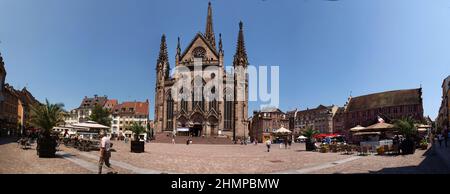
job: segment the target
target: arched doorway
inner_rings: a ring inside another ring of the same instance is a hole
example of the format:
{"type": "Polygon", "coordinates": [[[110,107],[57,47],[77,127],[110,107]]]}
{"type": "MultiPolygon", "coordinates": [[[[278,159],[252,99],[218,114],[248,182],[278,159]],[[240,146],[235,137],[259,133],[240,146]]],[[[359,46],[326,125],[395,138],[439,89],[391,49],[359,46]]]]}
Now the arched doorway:
{"type": "Polygon", "coordinates": [[[199,113],[195,113],[195,114],[191,116],[192,127],[191,125],[190,130],[190,134],[195,137],[198,137],[202,135],[203,133],[203,116],[199,113]]]}
{"type": "Polygon", "coordinates": [[[210,116],[208,117],[207,128],[207,135],[218,135],[218,119],[214,116],[210,116]]]}

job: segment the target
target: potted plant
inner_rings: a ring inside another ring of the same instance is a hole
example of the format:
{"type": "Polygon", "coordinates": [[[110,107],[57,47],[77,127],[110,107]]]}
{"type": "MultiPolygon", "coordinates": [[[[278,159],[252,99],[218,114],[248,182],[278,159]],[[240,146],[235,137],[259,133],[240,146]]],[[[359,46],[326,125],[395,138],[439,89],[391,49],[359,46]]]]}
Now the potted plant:
{"type": "Polygon", "coordinates": [[[135,122],[134,122],[131,127],[130,129],[133,133],[134,134],[134,138],[132,142],[131,140],[131,152],[137,153],[141,153],[144,152],[145,144],[145,142],[144,141],[140,141],[140,137],[139,139],[140,134],[144,133],[145,132],[145,128],[141,125],[135,122]]]}
{"type": "Polygon", "coordinates": [[[30,121],[33,126],[40,129],[39,136],[37,142],[37,146],[36,150],[39,157],[54,157],[56,152],[57,140],[57,136],[53,132],[53,127],[58,125],[64,123],[64,115],[62,107],[65,105],[61,104],[51,104],[46,98],[46,104],[42,105],[41,104],[33,105],[31,108],[31,117],[30,121]]]}
{"type": "Polygon", "coordinates": [[[381,146],[376,149],[378,155],[383,155],[385,151],[383,146],[381,146]]]}
{"type": "Polygon", "coordinates": [[[329,145],[327,144],[322,144],[320,148],[320,152],[323,153],[327,153],[329,150],[329,145]]]}
{"type": "Polygon", "coordinates": [[[428,147],[428,141],[427,143],[426,139],[422,139],[420,143],[420,147],[422,150],[426,150],[428,147]]]}
{"type": "Polygon", "coordinates": [[[301,134],[307,138],[305,141],[306,151],[313,151],[315,150],[314,139],[313,140],[314,136],[315,135],[319,133],[318,131],[313,129],[312,127],[309,127],[301,134]]]}
{"type": "Polygon", "coordinates": [[[413,119],[410,117],[406,117],[408,118],[404,118],[396,120],[394,124],[396,128],[399,132],[405,139],[401,142],[400,147],[402,154],[415,154],[416,144],[415,140],[417,135],[417,128],[415,127],[413,119]]]}

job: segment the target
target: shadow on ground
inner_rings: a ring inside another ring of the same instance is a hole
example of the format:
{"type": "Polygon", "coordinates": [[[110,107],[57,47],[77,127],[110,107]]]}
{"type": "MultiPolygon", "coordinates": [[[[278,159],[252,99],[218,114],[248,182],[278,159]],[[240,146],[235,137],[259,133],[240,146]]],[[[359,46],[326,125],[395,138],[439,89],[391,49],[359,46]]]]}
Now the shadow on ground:
{"type": "MultiPolygon", "coordinates": [[[[370,174],[449,174],[450,170],[441,158],[435,153],[434,149],[437,149],[435,148],[429,148],[422,156],[426,158],[417,166],[408,166],[389,168],[384,168],[378,171],[370,171],[370,174]]],[[[395,157],[393,156],[382,156],[385,157],[395,157]]],[[[399,156],[394,156],[397,157],[402,157],[401,155],[399,156]]]]}

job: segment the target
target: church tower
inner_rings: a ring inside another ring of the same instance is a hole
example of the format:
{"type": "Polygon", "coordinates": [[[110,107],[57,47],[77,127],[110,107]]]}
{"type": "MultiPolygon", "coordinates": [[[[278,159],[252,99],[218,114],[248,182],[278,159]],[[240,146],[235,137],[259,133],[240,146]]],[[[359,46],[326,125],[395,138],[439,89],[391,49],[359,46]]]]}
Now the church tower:
{"type": "Polygon", "coordinates": [[[247,72],[248,60],[246,51],[245,47],[243,27],[243,23],[242,20],[239,24],[239,30],[236,51],[233,62],[233,66],[235,69],[234,79],[235,87],[234,85],[235,101],[235,112],[234,116],[235,118],[233,134],[234,137],[239,136],[241,137],[246,136],[247,131],[246,130],[248,126],[247,120],[248,114],[248,77],[247,72]]]}
{"type": "Polygon", "coordinates": [[[170,78],[170,67],[168,59],[168,53],[167,49],[166,38],[164,34],[163,34],[161,38],[161,41],[159,55],[157,62],[156,69],[156,75],[155,98],[155,116],[154,120],[155,128],[156,132],[162,132],[164,124],[164,118],[163,120],[164,110],[164,96],[165,92],[164,87],[164,82],[170,78]]]}

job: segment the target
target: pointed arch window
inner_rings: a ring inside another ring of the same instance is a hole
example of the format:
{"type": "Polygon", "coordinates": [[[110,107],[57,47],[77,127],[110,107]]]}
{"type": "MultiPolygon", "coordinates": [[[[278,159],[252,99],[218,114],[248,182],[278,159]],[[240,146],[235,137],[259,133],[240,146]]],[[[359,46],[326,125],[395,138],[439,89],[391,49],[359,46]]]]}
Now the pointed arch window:
{"type": "Polygon", "coordinates": [[[192,105],[192,109],[193,109],[197,106],[199,106],[201,110],[204,110],[204,103],[205,99],[203,93],[203,88],[205,83],[203,79],[199,76],[196,76],[194,80],[194,88],[192,92],[193,98],[192,105]]]}
{"type": "Polygon", "coordinates": [[[215,93],[216,91],[215,87],[212,87],[211,92],[209,99],[209,110],[211,111],[213,109],[217,111],[217,102],[216,98],[214,98],[215,93]]]}
{"type": "Polygon", "coordinates": [[[231,88],[227,88],[225,92],[224,101],[224,126],[225,130],[231,130],[233,125],[233,120],[234,104],[233,91],[231,88]]]}
{"type": "Polygon", "coordinates": [[[186,100],[184,100],[188,97],[186,96],[185,96],[183,88],[180,89],[180,94],[181,94],[183,95],[181,101],[181,110],[184,110],[186,113],[188,110],[188,104],[186,100]]]}
{"type": "Polygon", "coordinates": [[[169,91],[169,93],[166,102],[167,107],[166,114],[167,121],[166,125],[166,129],[169,130],[173,130],[173,119],[174,113],[173,115],[174,107],[174,101],[170,93],[169,91]]]}

